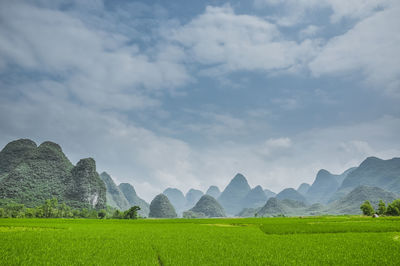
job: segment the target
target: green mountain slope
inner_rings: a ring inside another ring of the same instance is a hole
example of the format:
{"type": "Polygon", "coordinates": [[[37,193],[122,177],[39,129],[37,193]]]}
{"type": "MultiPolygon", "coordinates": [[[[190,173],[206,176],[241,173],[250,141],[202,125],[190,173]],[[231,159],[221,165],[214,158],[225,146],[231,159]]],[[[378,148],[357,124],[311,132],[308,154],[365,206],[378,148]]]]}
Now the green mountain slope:
{"type": "Polygon", "coordinates": [[[130,208],[131,206],[125,196],[120,190],[115,183],[109,174],[105,172],[104,172],[100,174],[101,179],[102,179],[106,186],[106,192],[107,204],[113,207],[124,211],[130,208]]]}
{"type": "Polygon", "coordinates": [[[127,183],[120,183],[118,187],[124,195],[127,200],[128,201],[130,206],[138,206],[142,209],[138,211],[139,215],[143,217],[148,217],[149,215],[149,205],[146,201],[142,199],[137,195],[135,190],[133,186],[131,184],[127,183]]]}
{"type": "Polygon", "coordinates": [[[359,167],[348,174],[346,178],[344,179],[340,190],[344,189],[355,188],[361,185],[372,186],[379,187],[395,193],[400,193],[400,158],[395,158],[388,160],[384,160],[374,157],[369,157],[361,163],[359,167]]]}
{"type": "Polygon", "coordinates": [[[306,203],[307,202],[306,198],[294,189],[292,188],[286,188],[276,195],[276,198],[280,200],[288,199],[297,201],[306,203]]]}
{"type": "Polygon", "coordinates": [[[216,199],[209,195],[203,195],[193,208],[188,211],[199,214],[199,216],[212,217],[226,217],[226,215],[222,207],[217,201],[216,199]]]}
{"type": "Polygon", "coordinates": [[[149,216],[151,218],[175,218],[178,216],[177,215],[173,206],[170,202],[168,198],[168,197],[163,194],[158,194],[152,201],[150,205],[150,209],[149,216]]]}
{"type": "Polygon", "coordinates": [[[360,206],[364,201],[369,200],[374,207],[376,208],[380,200],[382,200],[387,203],[391,202],[397,198],[398,198],[398,195],[380,188],[376,187],[363,186],[359,186],[353,190],[344,197],[334,202],[329,205],[329,212],[333,214],[361,214],[360,206]]]}
{"type": "Polygon", "coordinates": [[[42,204],[47,199],[56,197],[59,202],[63,202],[74,208],[93,207],[98,209],[106,207],[106,187],[96,171],[95,161],[90,158],[80,160],[75,167],[64,154],[61,148],[58,144],[51,142],[43,142],[38,148],[32,140],[23,139],[8,143],[0,153],[0,199],[9,200],[32,207],[42,204]]]}

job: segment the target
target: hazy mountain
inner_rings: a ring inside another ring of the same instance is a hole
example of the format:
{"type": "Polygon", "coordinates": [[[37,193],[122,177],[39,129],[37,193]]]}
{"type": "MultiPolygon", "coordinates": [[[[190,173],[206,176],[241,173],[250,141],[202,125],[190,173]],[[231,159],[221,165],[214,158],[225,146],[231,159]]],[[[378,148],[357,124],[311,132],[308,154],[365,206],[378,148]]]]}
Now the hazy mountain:
{"type": "Polygon", "coordinates": [[[270,198],[262,208],[257,212],[257,216],[261,216],[265,217],[272,216],[285,215],[286,213],[285,207],[283,205],[278,199],[274,198],[270,198]]]}
{"type": "Polygon", "coordinates": [[[143,217],[148,217],[149,213],[149,205],[146,201],[142,199],[137,195],[135,190],[133,186],[131,184],[127,183],[120,183],[118,187],[125,197],[129,203],[130,206],[138,206],[142,209],[138,211],[139,215],[143,217]]]}
{"type": "Polygon", "coordinates": [[[216,186],[210,186],[207,191],[206,194],[211,196],[216,199],[219,197],[221,193],[218,187],[216,186]]]}
{"type": "Polygon", "coordinates": [[[382,200],[387,203],[391,202],[397,198],[398,198],[398,195],[380,188],[376,187],[363,186],[359,186],[353,190],[344,197],[334,202],[329,205],[329,209],[330,213],[347,214],[361,214],[360,206],[364,201],[369,200],[374,207],[376,208],[380,200],[382,200]]]}
{"type": "Polygon", "coordinates": [[[150,208],[149,217],[154,218],[175,218],[178,216],[177,215],[173,206],[170,202],[168,198],[168,197],[163,194],[158,194],[152,201],[150,205],[150,208]]]}
{"type": "Polygon", "coordinates": [[[261,207],[266,204],[267,199],[268,199],[263,190],[261,186],[256,186],[256,187],[250,190],[244,198],[242,202],[242,206],[245,208],[254,208],[261,207]]]}
{"type": "Polygon", "coordinates": [[[199,200],[204,194],[202,191],[194,189],[190,189],[186,194],[185,199],[186,197],[186,204],[185,208],[188,209],[193,207],[199,200]]]}
{"type": "Polygon", "coordinates": [[[339,190],[346,189],[351,189],[362,185],[379,187],[395,193],[400,193],[400,158],[395,158],[388,160],[384,160],[374,157],[369,157],[361,163],[359,167],[350,172],[344,180],[339,190]]]}
{"type": "Polygon", "coordinates": [[[339,188],[339,184],[337,180],[337,177],[326,170],[322,169],[317,173],[315,180],[307,192],[306,195],[307,200],[312,203],[327,203],[331,197],[337,190],[339,188]]]}
{"type": "MultiPolygon", "coordinates": [[[[267,202],[262,208],[257,210],[256,216],[268,217],[281,216],[281,215],[288,216],[311,215],[317,215],[326,214],[323,206],[319,204],[315,204],[310,206],[306,205],[304,202],[294,201],[296,200],[286,199],[280,200],[276,198],[270,198],[267,202]]],[[[252,214],[248,212],[247,214],[252,214]]],[[[246,217],[251,217],[250,215],[246,217]]],[[[247,216],[242,216],[245,217],[247,216]]]]}
{"type": "Polygon", "coordinates": [[[190,211],[197,214],[197,212],[200,216],[211,217],[226,217],[226,215],[222,207],[217,201],[216,199],[209,195],[203,195],[193,208],[188,211],[190,211]]]}
{"type": "Polygon", "coordinates": [[[99,209],[105,208],[106,204],[106,187],[96,171],[95,161],[90,158],[80,160],[75,167],[67,158],[58,144],[48,141],[44,142],[38,147],[32,140],[26,139],[21,139],[8,143],[0,153],[0,199],[22,203],[29,207],[40,205],[47,199],[55,197],[61,202],[75,208],[86,208],[93,207],[99,209]]]}
{"type": "Polygon", "coordinates": [[[354,167],[350,168],[345,171],[340,175],[335,175],[335,177],[339,185],[339,187],[341,186],[344,180],[350,173],[356,169],[357,169],[357,167],[354,167]]]}
{"type": "Polygon", "coordinates": [[[264,189],[264,192],[268,199],[269,198],[277,196],[275,195],[277,194],[268,189],[264,189]]]}
{"type": "Polygon", "coordinates": [[[280,200],[288,199],[292,200],[306,203],[307,202],[306,198],[294,189],[292,188],[286,188],[276,195],[276,198],[280,200]]]}
{"type": "Polygon", "coordinates": [[[243,209],[242,204],[244,198],[248,193],[251,189],[245,177],[241,174],[237,174],[230,182],[221,194],[218,200],[227,213],[232,215],[237,213],[243,209]]]}
{"type": "Polygon", "coordinates": [[[106,192],[107,204],[113,207],[124,211],[130,208],[131,207],[128,201],[125,197],[124,195],[117,186],[109,174],[105,172],[104,172],[100,174],[101,179],[102,179],[106,186],[106,192]]]}
{"type": "Polygon", "coordinates": [[[164,190],[163,194],[167,196],[171,203],[174,207],[178,214],[180,216],[185,209],[186,207],[186,199],[182,192],[178,189],[174,188],[166,188],[168,189],[164,190]]]}
{"type": "Polygon", "coordinates": [[[307,183],[302,183],[298,188],[297,190],[300,194],[305,195],[306,195],[306,194],[311,186],[307,183]]]}

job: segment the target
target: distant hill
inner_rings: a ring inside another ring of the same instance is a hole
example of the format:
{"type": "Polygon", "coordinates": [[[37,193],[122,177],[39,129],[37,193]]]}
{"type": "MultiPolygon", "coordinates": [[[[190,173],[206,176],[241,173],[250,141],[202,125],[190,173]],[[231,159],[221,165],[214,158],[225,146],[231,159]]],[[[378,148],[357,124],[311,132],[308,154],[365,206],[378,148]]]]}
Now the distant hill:
{"type": "Polygon", "coordinates": [[[257,212],[257,216],[265,217],[269,217],[282,215],[286,215],[287,213],[285,206],[276,198],[270,198],[264,206],[257,212]]]}
{"type": "Polygon", "coordinates": [[[298,187],[297,191],[304,196],[304,194],[305,196],[311,186],[307,183],[303,183],[298,187]]]}
{"type": "Polygon", "coordinates": [[[151,218],[175,218],[178,216],[177,215],[174,208],[170,202],[168,198],[168,197],[163,194],[158,194],[152,201],[150,205],[150,209],[149,216],[151,218]]]}
{"type": "Polygon", "coordinates": [[[178,189],[174,188],[168,188],[164,190],[163,194],[167,196],[172,205],[173,205],[179,216],[181,216],[182,212],[186,209],[186,199],[182,192],[178,189]]]}
{"type": "Polygon", "coordinates": [[[242,207],[247,208],[256,208],[261,207],[266,203],[267,199],[268,199],[263,190],[261,186],[256,186],[256,187],[250,190],[244,198],[242,202],[242,207]]]}
{"type": "Polygon", "coordinates": [[[101,179],[102,179],[106,186],[106,192],[107,204],[113,207],[124,211],[130,208],[131,206],[123,193],[122,193],[109,174],[103,171],[100,175],[101,179]]]}
{"type": "Polygon", "coordinates": [[[400,158],[395,158],[388,160],[384,160],[374,157],[369,157],[361,163],[359,167],[350,172],[344,180],[339,190],[352,189],[362,185],[370,186],[379,187],[392,192],[400,194],[400,158]]]}
{"type": "Polygon", "coordinates": [[[380,200],[382,200],[388,204],[400,196],[393,193],[377,187],[359,186],[353,190],[344,197],[334,202],[329,205],[329,212],[333,214],[361,214],[360,206],[364,201],[369,200],[374,207],[376,208],[380,200]]]}
{"type": "Polygon", "coordinates": [[[139,215],[143,217],[148,217],[149,213],[149,205],[146,201],[142,199],[137,195],[135,190],[133,186],[131,184],[127,183],[120,183],[118,187],[125,197],[129,203],[130,206],[138,206],[141,208],[138,212],[139,215]]]}
{"type": "Polygon", "coordinates": [[[239,212],[243,209],[242,202],[245,197],[251,189],[246,179],[242,174],[238,173],[230,182],[221,194],[218,200],[227,213],[233,215],[239,212]]]}
{"type": "Polygon", "coordinates": [[[340,187],[336,176],[326,170],[322,169],[317,173],[315,180],[307,192],[306,195],[307,200],[311,203],[327,203],[331,197],[336,191],[340,187]]]}
{"type": "Polygon", "coordinates": [[[280,200],[288,199],[305,203],[307,202],[306,198],[294,189],[292,188],[286,188],[276,195],[276,198],[280,200]]]}
{"type": "Polygon", "coordinates": [[[193,208],[188,211],[190,211],[197,214],[201,214],[198,216],[211,217],[226,217],[226,215],[222,207],[217,201],[216,199],[209,195],[203,195],[193,208]]]}
{"type": "Polygon", "coordinates": [[[267,197],[267,199],[273,197],[277,196],[275,195],[277,194],[272,191],[268,189],[264,189],[264,192],[267,197]]]}
{"type": "Polygon", "coordinates": [[[190,189],[186,194],[185,196],[186,200],[186,204],[185,209],[188,209],[193,207],[199,200],[204,194],[202,191],[194,189],[190,189]]]}
{"type": "Polygon", "coordinates": [[[253,215],[249,215],[252,213],[248,210],[246,213],[245,211],[242,213],[250,216],[246,216],[242,215],[242,217],[249,217],[253,216],[264,217],[287,216],[315,215],[320,215],[327,214],[326,207],[320,204],[316,204],[309,206],[303,202],[295,201],[296,200],[286,199],[280,200],[276,198],[270,198],[265,205],[261,208],[256,210],[257,211],[253,215]]]}
{"type": "Polygon", "coordinates": [[[65,203],[74,208],[90,208],[103,209],[106,205],[106,187],[96,171],[96,166],[95,161],[91,158],[81,159],[75,167],[67,158],[58,144],[48,141],[44,142],[38,147],[32,140],[26,139],[20,139],[7,144],[0,153],[0,198],[4,201],[12,201],[18,203],[22,203],[29,207],[41,205],[47,199],[56,197],[60,203],[65,203]]]}
{"type": "Polygon", "coordinates": [[[211,196],[216,199],[219,197],[221,193],[218,187],[216,186],[210,186],[207,191],[206,194],[211,196]]]}

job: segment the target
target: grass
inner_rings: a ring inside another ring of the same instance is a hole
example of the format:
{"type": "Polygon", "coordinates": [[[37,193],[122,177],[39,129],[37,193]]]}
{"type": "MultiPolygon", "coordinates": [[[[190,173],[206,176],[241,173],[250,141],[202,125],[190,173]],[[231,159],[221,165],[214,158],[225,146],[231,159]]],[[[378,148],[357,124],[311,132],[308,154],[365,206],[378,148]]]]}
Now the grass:
{"type": "Polygon", "coordinates": [[[0,265],[7,265],[362,265],[400,265],[400,219],[394,218],[336,217],[290,218],[209,219],[187,220],[186,219],[146,220],[113,220],[31,219],[0,219],[0,265]]]}

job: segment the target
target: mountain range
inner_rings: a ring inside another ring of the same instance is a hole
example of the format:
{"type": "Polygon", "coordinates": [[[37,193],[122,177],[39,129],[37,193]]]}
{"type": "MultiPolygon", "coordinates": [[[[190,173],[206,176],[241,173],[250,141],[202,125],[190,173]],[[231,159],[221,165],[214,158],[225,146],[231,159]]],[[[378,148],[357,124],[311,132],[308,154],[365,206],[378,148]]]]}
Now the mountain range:
{"type": "Polygon", "coordinates": [[[285,188],[277,194],[258,185],[251,188],[245,176],[239,173],[234,176],[225,189],[221,191],[215,186],[210,186],[205,194],[199,190],[191,189],[184,195],[178,188],[168,188],[154,199],[150,205],[138,196],[133,186],[127,183],[116,184],[111,176],[105,172],[97,174],[95,161],[91,158],[82,159],[75,166],[70,162],[58,144],[47,141],[38,146],[30,139],[21,139],[8,143],[0,153],[0,205],[12,202],[25,204],[28,208],[43,204],[44,200],[55,197],[60,202],[75,208],[91,208],[102,209],[108,206],[122,210],[126,210],[135,205],[142,209],[138,212],[142,216],[148,216],[152,212],[153,217],[170,217],[181,216],[185,213],[186,217],[222,217],[226,215],[247,217],[256,216],[278,216],[340,214],[361,214],[359,207],[363,201],[368,200],[376,206],[381,199],[387,203],[399,197],[400,191],[400,158],[385,160],[374,157],[368,157],[357,167],[352,167],[340,174],[333,174],[324,169],[319,170],[312,184],[303,183],[297,189],[291,188],[285,188]]]}

